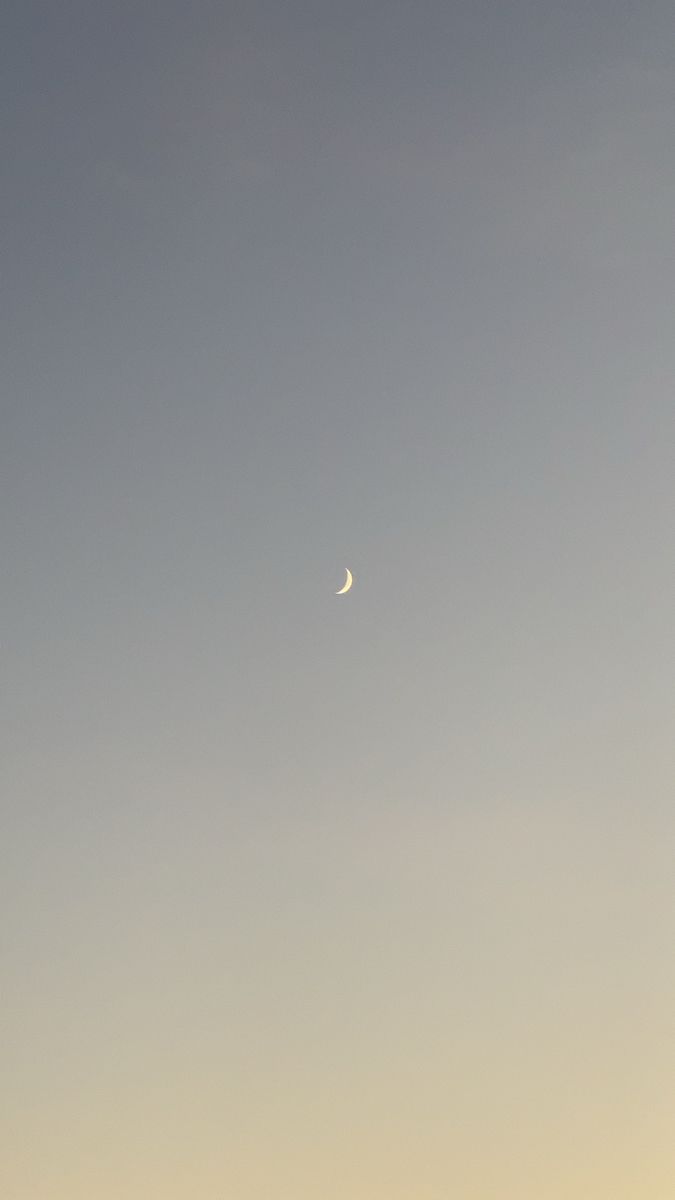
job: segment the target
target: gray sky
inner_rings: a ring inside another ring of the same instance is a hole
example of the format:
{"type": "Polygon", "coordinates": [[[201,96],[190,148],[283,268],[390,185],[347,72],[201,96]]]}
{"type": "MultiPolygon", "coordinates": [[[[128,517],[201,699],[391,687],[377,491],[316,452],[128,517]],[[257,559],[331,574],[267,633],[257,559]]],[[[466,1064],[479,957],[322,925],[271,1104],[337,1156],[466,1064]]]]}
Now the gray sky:
{"type": "Polygon", "coordinates": [[[675,12],[663,2],[247,3],[23,2],[6,4],[0,46],[3,106],[0,512],[4,567],[0,589],[0,857],[3,1001],[4,1194],[15,1200],[179,1200],[191,1196],[309,1200],[493,1200],[661,1200],[672,1187],[673,1037],[675,904],[673,795],[675,12]],[[335,599],[348,565],[356,579],[350,595],[335,599]]]}

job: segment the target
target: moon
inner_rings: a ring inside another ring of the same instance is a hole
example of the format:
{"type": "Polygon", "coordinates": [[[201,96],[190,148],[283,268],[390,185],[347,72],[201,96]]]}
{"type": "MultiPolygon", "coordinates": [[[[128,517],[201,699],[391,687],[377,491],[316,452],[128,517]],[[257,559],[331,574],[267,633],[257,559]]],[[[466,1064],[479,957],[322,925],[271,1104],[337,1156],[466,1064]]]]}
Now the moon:
{"type": "Polygon", "coordinates": [[[337,590],[336,595],[341,595],[349,591],[352,587],[353,579],[351,571],[346,567],[346,580],[343,587],[338,591],[337,590]]]}

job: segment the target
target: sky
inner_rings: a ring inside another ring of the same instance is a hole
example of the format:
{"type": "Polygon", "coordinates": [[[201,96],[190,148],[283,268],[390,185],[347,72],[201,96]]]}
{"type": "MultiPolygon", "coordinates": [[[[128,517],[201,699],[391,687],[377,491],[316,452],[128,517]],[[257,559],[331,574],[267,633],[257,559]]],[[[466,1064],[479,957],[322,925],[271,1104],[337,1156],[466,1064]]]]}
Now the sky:
{"type": "Polygon", "coordinates": [[[2,289],[0,295],[0,1194],[17,1200],[670,1200],[675,1180],[674,480],[675,16],[671,0],[368,0],[217,3],[213,0],[6,0],[0,41],[2,289]],[[348,567],[355,585],[337,598],[348,567]]]}

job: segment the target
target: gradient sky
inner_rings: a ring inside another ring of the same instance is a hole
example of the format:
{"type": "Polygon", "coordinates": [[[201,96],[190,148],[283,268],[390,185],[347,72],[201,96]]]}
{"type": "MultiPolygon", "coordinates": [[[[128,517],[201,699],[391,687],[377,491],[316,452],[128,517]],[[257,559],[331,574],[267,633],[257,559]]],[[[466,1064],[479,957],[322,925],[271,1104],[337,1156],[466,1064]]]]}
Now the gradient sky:
{"type": "Polygon", "coordinates": [[[331,0],[114,0],[6,0],[0,37],[2,258],[0,345],[0,780],[0,1194],[13,1200],[668,1200],[675,1190],[675,773],[673,679],[675,456],[675,12],[671,0],[331,0]],[[355,573],[352,593],[336,599],[347,565],[355,573]]]}

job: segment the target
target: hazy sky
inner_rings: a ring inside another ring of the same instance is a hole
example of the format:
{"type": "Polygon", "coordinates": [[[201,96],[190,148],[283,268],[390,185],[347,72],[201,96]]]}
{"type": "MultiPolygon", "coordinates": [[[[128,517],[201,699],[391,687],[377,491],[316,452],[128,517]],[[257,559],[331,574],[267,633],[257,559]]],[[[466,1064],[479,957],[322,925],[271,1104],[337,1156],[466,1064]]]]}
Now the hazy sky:
{"type": "Polygon", "coordinates": [[[671,1200],[675,1183],[675,773],[673,679],[675,456],[675,12],[671,0],[355,0],[217,3],[204,0],[5,0],[0,41],[2,258],[0,341],[0,781],[0,1194],[18,1200],[671,1200]],[[352,593],[336,599],[347,566],[355,573],[352,593]]]}

